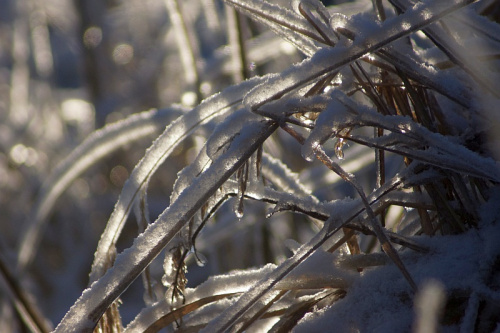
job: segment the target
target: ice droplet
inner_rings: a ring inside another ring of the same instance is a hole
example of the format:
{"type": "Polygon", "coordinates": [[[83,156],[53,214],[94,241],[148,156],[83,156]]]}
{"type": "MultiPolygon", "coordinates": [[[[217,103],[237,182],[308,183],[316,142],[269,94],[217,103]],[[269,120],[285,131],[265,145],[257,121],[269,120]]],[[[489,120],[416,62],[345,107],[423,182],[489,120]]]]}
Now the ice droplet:
{"type": "Polygon", "coordinates": [[[244,208],[242,199],[239,198],[235,201],[234,206],[234,212],[236,216],[240,221],[243,216],[244,212],[244,208]]]}
{"type": "Polygon", "coordinates": [[[196,250],[195,246],[191,247],[191,252],[193,253],[196,260],[197,265],[200,267],[204,267],[206,264],[208,260],[207,259],[203,254],[196,250]]]}
{"type": "Polygon", "coordinates": [[[314,160],[314,155],[315,157],[314,150],[314,149],[320,145],[320,142],[318,141],[313,141],[309,143],[306,141],[304,145],[302,146],[301,151],[302,156],[306,161],[311,162],[314,160]]]}
{"type": "Polygon", "coordinates": [[[330,22],[329,22],[331,27],[336,30],[338,28],[344,28],[346,27],[348,22],[348,18],[346,15],[339,13],[331,13],[330,18],[330,22]]]}
{"type": "Polygon", "coordinates": [[[343,138],[340,138],[336,141],[335,146],[335,152],[336,156],[339,160],[343,160],[344,158],[343,147],[345,143],[343,138]]]}

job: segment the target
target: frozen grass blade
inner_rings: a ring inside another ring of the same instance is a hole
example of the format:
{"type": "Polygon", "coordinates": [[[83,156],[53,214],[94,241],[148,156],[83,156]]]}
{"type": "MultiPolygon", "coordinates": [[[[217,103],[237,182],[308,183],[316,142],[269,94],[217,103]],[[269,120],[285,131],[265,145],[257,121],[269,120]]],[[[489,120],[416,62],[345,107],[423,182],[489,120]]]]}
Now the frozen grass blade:
{"type": "MultiPolygon", "coordinates": [[[[186,4],[178,0],[131,1],[112,8],[80,1],[81,37],[90,94],[79,84],[70,96],[90,96],[99,124],[121,113],[180,100],[188,104],[232,83],[239,83],[208,99],[173,121],[149,148],[124,185],[117,203],[109,190],[123,183],[129,172],[115,168],[108,179],[101,174],[81,179],[68,190],[67,207],[58,205],[39,246],[36,241],[55,202],[69,184],[88,167],[127,142],[134,141],[171,121],[151,111],[118,126],[94,132],[42,186],[33,214],[35,222],[26,236],[12,224],[21,217],[51,164],[46,162],[94,125],[91,111],[66,108],[66,93],[60,94],[58,66],[52,68],[55,77],[30,75],[29,56],[34,51],[37,75],[43,60],[38,48],[19,37],[30,35],[36,45],[37,12],[43,9],[42,25],[65,26],[56,22],[49,3],[33,10],[16,6],[13,46],[22,64],[13,70],[0,49],[0,63],[17,84],[6,108],[12,111],[1,128],[0,185],[8,185],[0,201],[14,193],[16,200],[5,205],[9,221],[1,246],[9,255],[11,235],[24,240],[16,256],[28,263],[37,251],[37,259],[18,276],[35,288],[28,295],[45,295],[45,283],[56,293],[43,300],[49,319],[60,306],[60,279],[82,281],[82,256],[92,254],[91,246],[99,236],[95,227],[110,210],[108,199],[116,204],[96,250],[89,285],[61,322],[55,332],[122,331],[121,316],[127,321],[130,307],[139,314],[126,331],[178,330],[183,331],[324,331],[333,325],[340,331],[356,330],[407,331],[414,322],[413,290],[430,279],[440,280],[448,297],[442,322],[436,321],[437,307],[432,308],[434,331],[451,329],[492,331],[500,312],[494,307],[499,248],[498,210],[500,175],[495,144],[498,123],[494,111],[498,105],[494,85],[500,64],[499,3],[489,0],[476,1],[357,0],[327,8],[318,0],[293,0],[290,9],[266,0],[193,0],[186,4]],[[124,227],[132,206],[139,225],[138,236],[124,227]],[[173,180],[169,170],[182,168],[171,192],[164,186],[173,180]],[[116,257],[116,249],[135,236],[132,245],[116,257]],[[137,282],[123,297],[119,296],[143,272],[143,287],[137,282]],[[144,302],[127,302],[130,295],[143,296],[144,302]],[[246,76],[273,73],[241,83],[246,76]],[[194,288],[187,287],[208,275],[212,276],[194,288]],[[450,312],[461,312],[450,326],[450,312]],[[166,170],[158,169],[167,159],[172,165],[166,170]],[[118,310],[121,297],[125,304],[122,315],[118,310]],[[164,253],[163,267],[155,257],[164,253]],[[195,262],[209,267],[192,269],[195,262]]],[[[11,331],[23,326],[14,306],[21,299],[11,292],[0,315],[11,331]]],[[[56,59],[61,59],[57,44],[47,45],[56,59]]],[[[136,153],[119,155],[129,164],[136,153]]],[[[74,282],[67,293],[81,291],[74,282]]]]}
{"type": "Polygon", "coordinates": [[[90,332],[106,309],[138,276],[203,205],[215,192],[258,148],[277,127],[273,122],[256,119],[253,123],[249,123],[243,132],[233,140],[228,150],[217,159],[208,169],[192,182],[179,196],[158,218],[143,234],[136,238],[132,247],[119,254],[112,268],[100,279],[92,284],[90,288],[84,291],[82,295],[72,307],[57,327],[55,332],[66,332],[71,331],[90,332]]]}
{"type": "MultiPolygon", "coordinates": [[[[493,96],[500,97],[500,95],[495,88],[494,77],[491,77],[488,69],[483,67],[480,62],[474,60],[468,50],[464,48],[456,41],[454,37],[444,31],[437,26],[433,26],[422,29],[434,43],[437,46],[456,64],[467,73],[484,89],[489,91],[493,96]]],[[[409,4],[398,0],[392,0],[391,3],[400,10],[404,12],[409,4]]]]}
{"type": "MultiPolygon", "coordinates": [[[[320,161],[331,170],[337,174],[354,188],[360,197],[368,215],[368,221],[371,227],[381,244],[383,250],[393,261],[398,267],[409,283],[415,293],[417,289],[416,284],[404,265],[396,251],[390,242],[382,227],[380,226],[364,192],[362,188],[356,180],[354,175],[348,173],[332,160],[329,157],[322,148],[320,144],[312,144],[312,151],[318,160],[320,161]]],[[[307,144],[306,140],[298,133],[293,131],[290,127],[281,126],[304,146],[307,144]]]]}
{"type": "Polygon", "coordinates": [[[415,7],[396,17],[386,21],[381,26],[374,26],[362,36],[356,39],[351,46],[339,46],[321,49],[310,58],[282,73],[271,78],[264,84],[253,89],[245,98],[245,103],[255,111],[263,105],[282,96],[286,93],[305,85],[327,73],[331,73],[359,59],[365,55],[376,51],[401,38],[421,29],[455,11],[475,1],[472,0],[455,0],[446,2],[440,1],[430,1],[415,7]]]}
{"type": "Polygon", "coordinates": [[[380,50],[377,54],[382,58],[386,60],[414,81],[429,87],[437,91],[451,100],[468,109],[475,109],[474,101],[469,90],[458,80],[453,76],[444,71],[437,71],[433,68],[429,66],[425,66],[410,54],[403,54],[396,47],[389,46],[380,50]]]}
{"type": "Polygon", "coordinates": [[[297,194],[303,197],[309,196],[311,195],[310,191],[301,183],[297,174],[292,172],[288,167],[279,160],[270,155],[266,153],[263,156],[263,169],[262,171],[265,177],[273,182],[277,186],[282,190],[287,193],[292,193],[297,194]]]}
{"type": "Polygon", "coordinates": [[[336,290],[332,292],[329,291],[325,294],[321,294],[311,300],[309,300],[291,307],[285,314],[281,316],[280,320],[271,328],[270,333],[281,333],[290,332],[295,326],[300,319],[308,312],[312,312],[315,305],[323,300],[328,299],[332,303],[341,298],[345,295],[345,291],[341,290],[336,290]]]}
{"type": "Polygon", "coordinates": [[[332,235],[341,229],[342,225],[346,222],[336,216],[330,218],[323,229],[314,236],[308,243],[303,245],[293,256],[289,258],[264,278],[257,283],[252,289],[242,295],[235,304],[227,309],[219,316],[209,323],[201,332],[224,332],[228,330],[253,306],[265,295],[272,290],[282,280],[296,268],[300,264],[316,252],[321,245],[332,235]]]}
{"type": "Polygon", "coordinates": [[[186,114],[169,125],[160,137],[158,137],[144,157],[133,170],[129,179],[125,184],[114,210],[102,235],[96,251],[90,281],[95,281],[106,271],[108,253],[113,249],[122,229],[133,203],[141,189],[156,170],[171,153],[179,143],[191,134],[201,125],[209,121],[215,116],[223,114],[232,110],[240,104],[244,94],[252,87],[261,82],[263,78],[256,78],[227,89],[221,93],[206,100],[196,108],[186,114]]]}
{"type": "Polygon", "coordinates": [[[189,303],[173,310],[170,309],[170,305],[166,301],[161,301],[150,307],[145,311],[140,313],[134,320],[134,321],[127,326],[123,333],[130,333],[139,332],[150,333],[157,332],[178,320],[182,320],[182,317],[194,311],[203,306],[222,299],[232,297],[239,293],[227,293],[225,294],[219,294],[206,297],[189,303]]]}
{"type": "Polygon", "coordinates": [[[316,157],[326,165],[333,171],[340,175],[343,179],[351,184],[359,194],[368,214],[368,219],[370,224],[381,244],[383,250],[392,260],[397,266],[407,280],[415,293],[417,290],[417,286],[413,279],[390,242],[387,236],[377,220],[375,214],[371,208],[364,192],[352,175],[347,173],[337,165],[326,155],[319,145],[315,150],[316,157]]]}
{"type": "Polygon", "coordinates": [[[393,140],[387,140],[388,146],[393,145],[397,142],[401,144],[392,149],[384,148],[390,151],[398,152],[409,157],[414,158],[427,163],[460,172],[491,180],[500,181],[500,172],[497,164],[493,159],[484,157],[468,149],[461,144],[456,143],[441,134],[432,132],[425,127],[412,121],[408,117],[396,116],[384,116],[373,110],[357,103],[341,94],[336,94],[340,102],[356,114],[355,119],[351,125],[366,126],[371,126],[385,129],[397,134],[394,137],[387,136],[379,138],[373,141],[378,144],[371,146],[376,148],[382,146],[382,142],[388,138],[393,140]],[[420,149],[410,148],[406,145],[412,141],[412,140],[421,147],[423,143],[430,148],[424,150],[420,149]],[[402,138],[397,139],[400,135],[409,139],[408,141],[402,138]]]}

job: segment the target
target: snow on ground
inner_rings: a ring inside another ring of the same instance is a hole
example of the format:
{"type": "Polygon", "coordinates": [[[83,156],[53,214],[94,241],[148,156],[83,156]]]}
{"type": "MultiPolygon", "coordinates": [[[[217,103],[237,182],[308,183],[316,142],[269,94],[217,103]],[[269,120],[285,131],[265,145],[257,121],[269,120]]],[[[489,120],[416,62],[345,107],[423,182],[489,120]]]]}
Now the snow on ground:
{"type": "MultiPolygon", "coordinates": [[[[429,253],[424,255],[408,250],[403,252],[402,259],[420,288],[431,280],[437,280],[443,285],[448,299],[451,295],[455,297],[470,295],[469,303],[465,302],[465,306],[473,307],[476,300],[486,297],[500,302],[500,290],[492,290],[486,283],[492,273],[491,268],[500,254],[500,191],[496,190],[489,202],[483,205],[481,214],[482,218],[478,229],[472,229],[461,235],[426,237],[415,237],[415,240],[431,249],[429,253]]],[[[339,332],[407,332],[411,330],[415,317],[411,289],[394,264],[365,269],[361,276],[348,291],[346,297],[329,307],[307,314],[293,332],[325,332],[333,330],[339,332]]],[[[467,322],[468,318],[466,313],[460,324],[462,332],[473,328],[474,322],[467,322]]],[[[458,325],[442,326],[441,332],[458,332],[458,325]]]]}

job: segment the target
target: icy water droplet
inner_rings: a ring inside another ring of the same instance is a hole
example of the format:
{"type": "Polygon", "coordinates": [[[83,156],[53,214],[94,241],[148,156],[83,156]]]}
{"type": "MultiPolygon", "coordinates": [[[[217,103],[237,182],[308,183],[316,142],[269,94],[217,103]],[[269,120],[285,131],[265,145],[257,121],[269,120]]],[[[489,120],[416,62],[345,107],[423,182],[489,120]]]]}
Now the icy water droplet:
{"type": "Polygon", "coordinates": [[[239,208],[235,210],[235,213],[239,220],[240,219],[243,217],[243,209],[239,208]]]}
{"type": "Polygon", "coordinates": [[[336,156],[339,160],[343,160],[344,158],[344,156],[343,147],[345,143],[343,138],[339,138],[335,144],[335,152],[336,156]]]}
{"type": "Polygon", "coordinates": [[[204,267],[206,264],[208,260],[207,259],[203,254],[198,251],[195,251],[194,253],[196,260],[197,265],[200,267],[204,267]]]}
{"type": "Polygon", "coordinates": [[[243,204],[242,199],[237,199],[234,204],[234,213],[240,221],[243,216],[244,212],[244,208],[243,204]]]}
{"type": "Polygon", "coordinates": [[[332,13],[330,17],[330,22],[329,22],[331,27],[336,30],[338,28],[345,28],[347,24],[348,20],[347,16],[343,14],[339,13],[332,13]]]}

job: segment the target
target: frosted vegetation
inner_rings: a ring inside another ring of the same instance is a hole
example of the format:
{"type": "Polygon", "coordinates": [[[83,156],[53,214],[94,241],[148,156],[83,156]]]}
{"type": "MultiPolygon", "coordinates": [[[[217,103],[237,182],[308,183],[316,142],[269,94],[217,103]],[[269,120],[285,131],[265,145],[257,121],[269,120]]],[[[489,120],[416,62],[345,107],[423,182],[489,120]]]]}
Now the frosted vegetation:
{"type": "Polygon", "coordinates": [[[46,0],[41,2],[8,0],[0,4],[1,115],[0,198],[2,206],[0,244],[0,331],[13,332],[192,332],[259,331],[282,332],[491,332],[500,330],[500,175],[499,160],[500,4],[497,0],[362,0],[321,2],[317,0],[272,1],[256,0],[135,0],[119,2],[46,0]]]}

